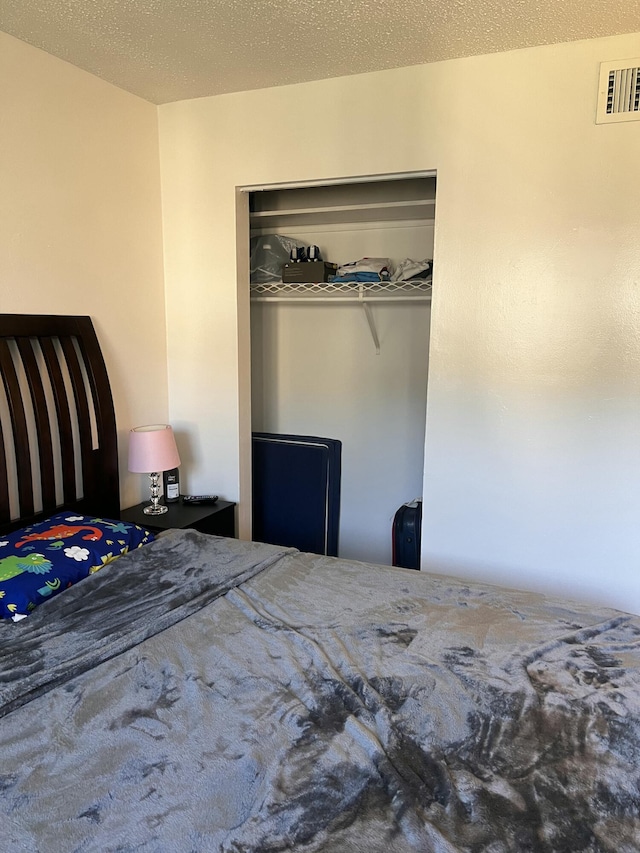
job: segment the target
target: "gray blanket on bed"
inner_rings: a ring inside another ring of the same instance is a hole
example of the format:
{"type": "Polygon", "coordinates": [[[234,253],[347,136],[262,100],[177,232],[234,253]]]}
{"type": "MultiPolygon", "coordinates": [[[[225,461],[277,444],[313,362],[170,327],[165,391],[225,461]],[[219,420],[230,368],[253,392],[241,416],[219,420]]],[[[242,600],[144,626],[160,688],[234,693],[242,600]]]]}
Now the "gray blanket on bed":
{"type": "Polygon", "coordinates": [[[248,853],[284,851],[448,852],[640,851],[640,618],[439,576],[344,561],[181,531],[121,559],[46,604],[21,623],[0,625],[0,849],[47,853],[153,851],[248,853]]]}

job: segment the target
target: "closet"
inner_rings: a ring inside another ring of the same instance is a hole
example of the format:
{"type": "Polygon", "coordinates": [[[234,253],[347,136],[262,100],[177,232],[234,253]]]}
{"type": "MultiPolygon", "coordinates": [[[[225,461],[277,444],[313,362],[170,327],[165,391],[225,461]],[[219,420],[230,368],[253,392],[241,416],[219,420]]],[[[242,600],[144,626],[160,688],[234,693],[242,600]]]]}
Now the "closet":
{"type": "MultiPolygon", "coordinates": [[[[342,441],[342,472],[339,555],[346,558],[391,564],[391,525],[398,506],[422,495],[428,361],[431,283],[391,282],[353,284],[311,283],[285,285],[280,282],[250,284],[251,326],[251,425],[254,432],[324,436],[342,441]]],[[[251,236],[283,235],[309,246],[319,246],[323,260],[343,264],[366,257],[421,260],[433,258],[436,191],[436,176],[425,173],[316,185],[269,187],[249,190],[249,217],[251,236]]]]}

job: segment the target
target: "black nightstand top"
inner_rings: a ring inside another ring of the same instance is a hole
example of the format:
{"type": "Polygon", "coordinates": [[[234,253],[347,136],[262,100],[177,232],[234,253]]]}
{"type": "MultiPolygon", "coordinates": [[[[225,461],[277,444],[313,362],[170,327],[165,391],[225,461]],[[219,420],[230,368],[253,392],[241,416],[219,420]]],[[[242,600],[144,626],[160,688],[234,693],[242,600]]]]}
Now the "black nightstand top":
{"type": "Polygon", "coordinates": [[[135,524],[153,531],[159,531],[174,528],[195,528],[204,532],[233,537],[235,533],[235,516],[234,511],[235,503],[219,499],[215,504],[203,504],[194,506],[184,505],[181,500],[175,503],[167,504],[167,512],[160,515],[146,515],[142,510],[151,502],[148,500],[135,506],[121,511],[120,516],[122,521],[135,524]]]}

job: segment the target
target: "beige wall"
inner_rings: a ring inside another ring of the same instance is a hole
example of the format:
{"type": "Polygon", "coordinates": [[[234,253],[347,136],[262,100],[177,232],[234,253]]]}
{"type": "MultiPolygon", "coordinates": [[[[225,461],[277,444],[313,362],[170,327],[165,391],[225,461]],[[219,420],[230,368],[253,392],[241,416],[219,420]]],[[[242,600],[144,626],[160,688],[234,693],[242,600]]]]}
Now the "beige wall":
{"type": "Polygon", "coordinates": [[[159,108],[167,287],[170,406],[172,420],[184,426],[190,441],[189,487],[193,490],[214,488],[233,500],[240,496],[238,342],[246,332],[246,305],[236,313],[235,186],[437,168],[438,186],[434,289],[428,399],[423,555],[425,567],[602,601],[639,612],[640,420],[640,122],[603,126],[593,124],[599,61],[640,55],[640,36],[625,36],[494,55],[282,88],[174,103],[159,108]]]}
{"type": "Polygon", "coordinates": [[[127,431],[134,425],[167,419],[166,349],[157,119],[157,108],[10,36],[0,32],[0,312],[91,314],[105,355],[114,394],[119,435],[122,505],[137,503],[148,490],[139,475],[129,475],[126,469],[127,431]]]}

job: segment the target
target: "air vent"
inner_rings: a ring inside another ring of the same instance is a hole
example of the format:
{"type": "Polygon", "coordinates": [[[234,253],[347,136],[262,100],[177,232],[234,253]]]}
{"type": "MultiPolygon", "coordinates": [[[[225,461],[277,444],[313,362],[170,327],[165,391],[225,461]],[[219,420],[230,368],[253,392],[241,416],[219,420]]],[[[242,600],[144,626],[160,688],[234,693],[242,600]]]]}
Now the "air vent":
{"type": "Polygon", "coordinates": [[[640,120],[640,58],[603,63],[600,67],[600,75],[596,123],[603,123],[640,120]]]}

